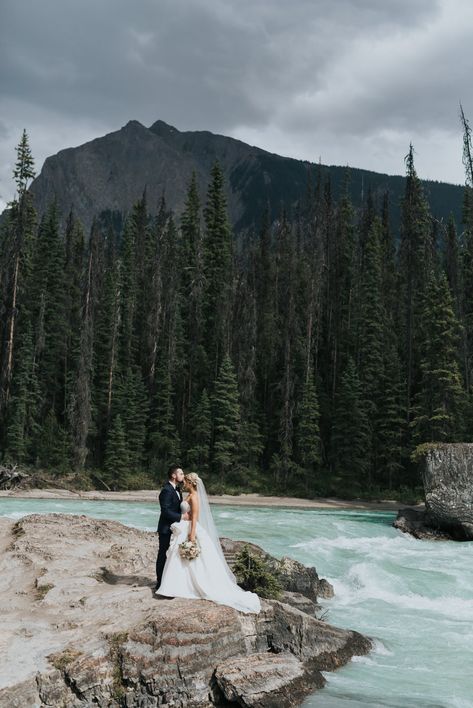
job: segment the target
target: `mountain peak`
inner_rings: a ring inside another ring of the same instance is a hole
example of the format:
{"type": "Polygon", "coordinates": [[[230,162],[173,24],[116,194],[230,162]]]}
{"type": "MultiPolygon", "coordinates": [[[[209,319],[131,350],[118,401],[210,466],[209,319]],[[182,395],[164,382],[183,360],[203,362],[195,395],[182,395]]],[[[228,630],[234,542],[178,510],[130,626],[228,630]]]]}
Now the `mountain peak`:
{"type": "Polygon", "coordinates": [[[137,120],[132,119],[127,122],[123,127],[123,129],[127,129],[138,128],[142,129],[146,127],[137,120]]]}
{"type": "Polygon", "coordinates": [[[149,128],[152,132],[159,136],[163,137],[180,132],[173,126],[169,124],[162,120],[158,120],[153,123],[149,128]]]}

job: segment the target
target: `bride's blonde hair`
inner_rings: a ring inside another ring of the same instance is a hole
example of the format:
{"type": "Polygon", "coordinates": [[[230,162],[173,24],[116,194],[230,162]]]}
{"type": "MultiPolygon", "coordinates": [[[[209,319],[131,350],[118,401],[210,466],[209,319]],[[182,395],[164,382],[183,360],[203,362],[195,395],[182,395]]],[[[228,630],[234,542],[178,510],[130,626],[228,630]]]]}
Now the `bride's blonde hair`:
{"type": "Polygon", "coordinates": [[[185,475],[185,479],[195,490],[197,487],[197,483],[199,479],[199,477],[197,473],[192,472],[185,475]]]}

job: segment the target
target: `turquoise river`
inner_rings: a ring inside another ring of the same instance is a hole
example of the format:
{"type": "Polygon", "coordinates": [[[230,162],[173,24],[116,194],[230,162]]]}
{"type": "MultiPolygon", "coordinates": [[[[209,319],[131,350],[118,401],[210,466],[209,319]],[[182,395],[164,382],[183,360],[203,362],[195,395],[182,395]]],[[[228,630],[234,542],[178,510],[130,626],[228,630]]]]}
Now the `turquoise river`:
{"type": "MultiPolygon", "coordinates": [[[[323,672],[328,682],[324,689],[306,699],[304,708],[355,708],[385,706],[395,708],[473,708],[473,543],[417,540],[393,528],[394,512],[355,510],[305,510],[280,508],[213,505],[214,517],[221,535],[253,541],[277,557],[287,555],[317,569],[318,573],[334,586],[335,598],[321,601],[327,612],[325,619],[335,625],[356,630],[375,639],[375,648],[368,656],[355,658],[347,665],[334,672],[323,672]]],[[[0,498],[0,515],[16,518],[29,513],[75,513],[116,520],[128,525],[155,531],[158,517],[158,504],[109,501],[4,498],[0,498]]]]}

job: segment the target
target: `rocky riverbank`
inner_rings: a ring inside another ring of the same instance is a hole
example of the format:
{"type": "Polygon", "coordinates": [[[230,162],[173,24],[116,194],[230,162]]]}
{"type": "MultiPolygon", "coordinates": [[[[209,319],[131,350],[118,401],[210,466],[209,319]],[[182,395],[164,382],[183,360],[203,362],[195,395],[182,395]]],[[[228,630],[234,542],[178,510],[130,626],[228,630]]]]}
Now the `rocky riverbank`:
{"type": "MultiPolygon", "coordinates": [[[[368,653],[372,640],[354,631],[336,628],[324,621],[318,600],[334,594],[329,583],[312,570],[290,559],[276,560],[257,547],[251,547],[270,561],[283,580],[284,593],[280,600],[263,600],[260,615],[248,615],[210,601],[162,600],[153,595],[157,534],[129,527],[118,522],[71,514],[29,514],[16,522],[0,517],[0,596],[2,623],[0,638],[0,706],[11,708],[29,706],[61,706],[74,708],[85,705],[138,707],[143,708],[165,704],[190,708],[231,705],[264,707],[297,705],[307,693],[323,686],[326,680],[320,671],[331,671],[348,662],[354,656],[368,653]]],[[[222,538],[223,547],[230,564],[241,543],[222,538]]]]}

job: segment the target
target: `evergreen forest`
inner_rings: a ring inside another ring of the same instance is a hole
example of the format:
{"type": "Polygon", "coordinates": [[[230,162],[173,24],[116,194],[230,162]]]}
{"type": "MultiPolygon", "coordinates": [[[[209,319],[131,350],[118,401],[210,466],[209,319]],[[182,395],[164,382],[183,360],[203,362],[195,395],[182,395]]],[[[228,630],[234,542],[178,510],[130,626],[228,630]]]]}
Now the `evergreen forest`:
{"type": "Polygon", "coordinates": [[[333,197],[328,169],[312,165],[305,192],[291,210],[281,206],[277,220],[271,221],[269,204],[255,227],[236,239],[227,215],[227,185],[217,159],[210,172],[206,194],[199,194],[195,172],[189,175],[185,207],[178,219],[162,196],[144,192],[127,215],[120,233],[96,218],[88,234],[71,210],[63,230],[55,200],[39,218],[29,186],[36,174],[27,131],[19,139],[14,173],[16,192],[7,209],[0,231],[0,461],[46,471],[59,479],[73,476],[84,486],[115,490],[154,488],[165,478],[168,465],[175,462],[201,475],[212,493],[256,492],[273,495],[406,498],[420,487],[415,455],[422,443],[473,441],[473,167],[470,126],[462,111],[465,181],[462,223],[434,219],[415,165],[415,150],[410,144],[405,160],[405,192],[399,204],[390,202],[389,194],[366,193],[362,209],[355,209],[349,195],[350,169],[346,169],[345,186],[337,200],[333,197]],[[399,210],[400,233],[391,232],[389,210],[399,210]]]}

